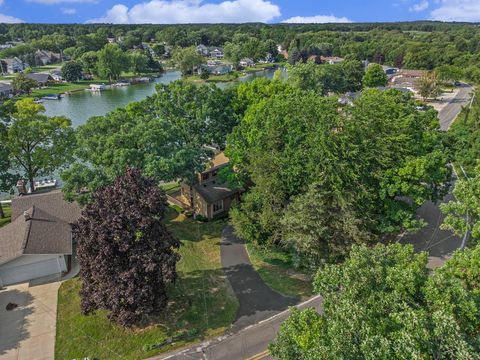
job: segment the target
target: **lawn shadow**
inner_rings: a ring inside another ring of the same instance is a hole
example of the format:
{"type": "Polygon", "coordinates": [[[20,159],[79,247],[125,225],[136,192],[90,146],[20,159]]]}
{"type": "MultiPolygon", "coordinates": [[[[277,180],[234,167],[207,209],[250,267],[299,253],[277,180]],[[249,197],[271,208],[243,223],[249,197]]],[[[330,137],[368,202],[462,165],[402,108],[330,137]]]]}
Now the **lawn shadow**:
{"type": "Polygon", "coordinates": [[[189,272],[180,273],[176,283],[170,287],[169,292],[170,301],[162,323],[169,324],[169,333],[185,330],[189,331],[195,329],[201,337],[208,334],[219,331],[220,333],[231,325],[235,318],[235,314],[238,307],[238,303],[229,285],[225,275],[221,269],[214,270],[200,270],[189,272]]]}

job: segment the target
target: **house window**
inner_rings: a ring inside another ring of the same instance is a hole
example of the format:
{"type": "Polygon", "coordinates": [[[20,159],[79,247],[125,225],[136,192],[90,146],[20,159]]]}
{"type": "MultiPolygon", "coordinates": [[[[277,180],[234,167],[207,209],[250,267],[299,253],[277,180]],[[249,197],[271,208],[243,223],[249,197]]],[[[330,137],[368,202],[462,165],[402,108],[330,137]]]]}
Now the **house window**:
{"type": "Polygon", "coordinates": [[[223,200],[219,200],[221,201],[218,201],[214,203],[213,204],[213,213],[217,213],[221,211],[223,211],[223,200]]]}
{"type": "Polygon", "coordinates": [[[209,173],[207,172],[208,173],[203,173],[202,176],[202,180],[208,180],[209,178],[209,173]]]}

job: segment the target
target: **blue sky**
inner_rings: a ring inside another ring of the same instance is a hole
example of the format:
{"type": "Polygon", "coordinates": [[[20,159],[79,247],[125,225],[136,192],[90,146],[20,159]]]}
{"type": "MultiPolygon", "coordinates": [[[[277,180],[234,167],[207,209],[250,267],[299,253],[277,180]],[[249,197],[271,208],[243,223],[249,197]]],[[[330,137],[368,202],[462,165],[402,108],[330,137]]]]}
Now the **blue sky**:
{"type": "Polygon", "coordinates": [[[227,22],[264,22],[268,23],[289,22],[357,22],[406,21],[426,19],[449,21],[480,21],[480,0],[0,0],[0,22],[82,23],[89,22],[133,23],[204,23],[227,22]]]}

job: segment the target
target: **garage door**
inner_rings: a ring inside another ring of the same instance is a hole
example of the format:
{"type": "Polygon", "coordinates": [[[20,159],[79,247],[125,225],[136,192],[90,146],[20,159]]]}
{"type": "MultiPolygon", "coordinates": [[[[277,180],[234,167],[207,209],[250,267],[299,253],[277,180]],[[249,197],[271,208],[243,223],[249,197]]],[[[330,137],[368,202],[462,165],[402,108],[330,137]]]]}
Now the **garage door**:
{"type": "Polygon", "coordinates": [[[21,282],[25,282],[35,278],[43,277],[44,276],[53,274],[60,273],[61,269],[57,260],[57,258],[50,258],[52,259],[45,260],[38,262],[1,269],[0,267],[0,281],[4,286],[7,285],[21,282]]]}

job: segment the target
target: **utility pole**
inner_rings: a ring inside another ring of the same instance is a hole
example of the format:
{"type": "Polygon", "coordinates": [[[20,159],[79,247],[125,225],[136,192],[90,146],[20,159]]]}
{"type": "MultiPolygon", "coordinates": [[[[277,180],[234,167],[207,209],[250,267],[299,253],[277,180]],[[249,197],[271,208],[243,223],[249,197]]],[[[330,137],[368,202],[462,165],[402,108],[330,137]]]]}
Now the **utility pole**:
{"type": "MultiPolygon", "coordinates": [[[[468,212],[467,210],[466,219],[466,230],[464,235],[462,241],[460,248],[462,251],[465,248],[469,238],[470,234],[469,225],[470,227],[470,221],[468,212]]],[[[467,181],[469,181],[469,179],[465,171],[462,166],[463,165],[459,165],[467,181]]]]}

